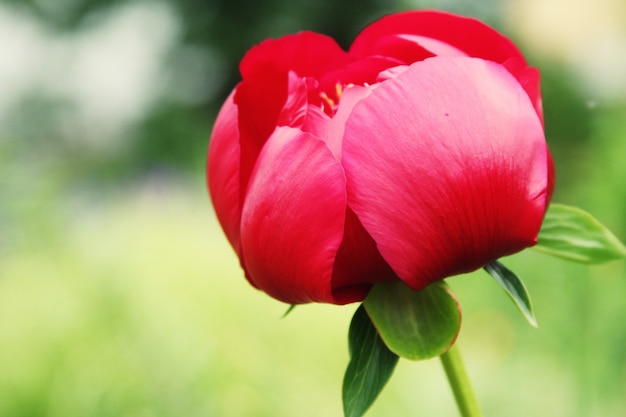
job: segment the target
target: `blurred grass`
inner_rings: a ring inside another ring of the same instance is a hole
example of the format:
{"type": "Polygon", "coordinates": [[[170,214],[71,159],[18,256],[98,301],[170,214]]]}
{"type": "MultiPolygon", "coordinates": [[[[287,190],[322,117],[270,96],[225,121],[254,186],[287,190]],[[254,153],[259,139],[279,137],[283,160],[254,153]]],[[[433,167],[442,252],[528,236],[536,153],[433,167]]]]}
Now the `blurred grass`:
{"type": "MultiPolygon", "coordinates": [[[[158,174],[118,187],[69,181],[71,175],[59,163],[43,163],[33,168],[5,151],[2,163],[17,181],[3,183],[3,238],[0,254],[0,415],[9,417],[172,416],[341,416],[340,385],[347,361],[347,328],[355,306],[310,305],[297,307],[287,318],[280,319],[287,307],[255,290],[246,283],[235,257],[217,225],[199,171],[193,180],[158,174]]],[[[464,308],[464,322],[459,342],[486,415],[519,417],[529,415],[618,417],[626,413],[626,329],[622,321],[626,311],[626,275],[623,262],[591,267],[566,263],[531,250],[503,261],[525,279],[533,298],[540,329],[528,327],[500,288],[483,272],[449,279],[464,308]]],[[[624,231],[623,201],[616,197],[623,191],[624,167],[621,158],[626,130],[618,112],[605,111],[593,130],[595,145],[587,156],[595,170],[558,195],[591,210],[612,229],[624,231]]],[[[412,415],[456,415],[454,403],[437,360],[415,363],[401,361],[395,375],[367,416],[412,415]]]]}

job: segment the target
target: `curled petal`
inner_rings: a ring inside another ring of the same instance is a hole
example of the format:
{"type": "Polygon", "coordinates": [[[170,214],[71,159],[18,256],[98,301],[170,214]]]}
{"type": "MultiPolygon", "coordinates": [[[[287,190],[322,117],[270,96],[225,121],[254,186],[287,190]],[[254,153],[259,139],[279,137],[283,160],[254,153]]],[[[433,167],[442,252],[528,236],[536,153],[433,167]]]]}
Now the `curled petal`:
{"type": "Polygon", "coordinates": [[[417,290],[448,276],[477,269],[491,260],[516,252],[534,244],[546,209],[550,185],[550,160],[541,123],[527,95],[514,77],[501,65],[475,58],[443,58],[435,57],[412,65],[396,78],[386,81],[355,106],[345,128],[343,148],[343,162],[346,173],[349,205],[377,244],[381,254],[403,281],[417,290]]]}
{"type": "Polygon", "coordinates": [[[339,161],[335,159],[325,143],[304,132],[289,127],[279,127],[269,139],[261,154],[252,176],[242,215],[241,239],[247,275],[253,284],[275,298],[291,304],[318,302],[338,303],[332,292],[331,280],[334,262],[343,236],[346,207],[345,177],[339,161]]]}
{"type": "Polygon", "coordinates": [[[294,72],[289,72],[288,77],[288,91],[287,98],[282,108],[278,119],[276,123],[277,126],[287,126],[299,128],[303,125],[307,114],[308,104],[307,100],[308,90],[306,80],[297,76],[294,72]]]}

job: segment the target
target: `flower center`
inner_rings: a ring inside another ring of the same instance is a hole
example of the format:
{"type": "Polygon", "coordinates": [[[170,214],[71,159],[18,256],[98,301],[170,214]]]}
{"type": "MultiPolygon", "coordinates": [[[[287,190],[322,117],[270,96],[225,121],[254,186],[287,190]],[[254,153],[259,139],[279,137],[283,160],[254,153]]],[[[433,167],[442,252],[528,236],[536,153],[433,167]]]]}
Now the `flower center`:
{"type": "Polygon", "coordinates": [[[349,88],[353,86],[352,84],[343,85],[338,82],[335,86],[335,90],[330,92],[323,91],[319,93],[320,102],[319,105],[322,111],[328,115],[328,116],[333,117],[337,110],[342,95],[345,88],[349,88]]]}

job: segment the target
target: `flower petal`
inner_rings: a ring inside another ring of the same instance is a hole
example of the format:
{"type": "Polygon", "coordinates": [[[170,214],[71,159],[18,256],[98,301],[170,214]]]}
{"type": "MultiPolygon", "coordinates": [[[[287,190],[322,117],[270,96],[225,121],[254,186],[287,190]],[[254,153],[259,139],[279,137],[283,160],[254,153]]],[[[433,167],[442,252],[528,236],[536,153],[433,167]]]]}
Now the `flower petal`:
{"type": "Polygon", "coordinates": [[[361,100],[369,95],[374,88],[373,86],[366,87],[356,85],[346,88],[343,92],[337,112],[332,118],[325,118],[321,115],[315,118],[313,117],[313,112],[309,112],[310,116],[307,120],[304,129],[324,141],[337,160],[341,160],[342,147],[342,143],[345,126],[346,121],[350,115],[354,106],[361,100]]]}
{"type": "Polygon", "coordinates": [[[383,257],[403,281],[417,290],[448,276],[476,269],[496,258],[513,253],[534,244],[548,202],[550,161],[541,123],[527,95],[513,76],[501,65],[475,58],[445,58],[435,57],[412,65],[396,78],[386,81],[354,107],[345,130],[343,148],[343,162],[346,173],[349,205],[376,242],[383,257]]]}
{"type": "Polygon", "coordinates": [[[333,270],[332,286],[335,299],[340,303],[358,302],[364,299],[372,284],[399,280],[391,268],[382,257],[377,248],[376,243],[363,227],[358,218],[351,209],[347,209],[344,236],[336,258],[333,270]]]}
{"type": "Polygon", "coordinates": [[[239,126],[241,142],[241,160],[240,189],[243,194],[247,189],[248,181],[262,147],[279,122],[289,124],[282,109],[287,103],[291,108],[288,113],[298,112],[296,104],[302,102],[295,97],[302,89],[298,79],[309,77],[319,77],[335,68],[343,66],[347,59],[347,55],[332,38],[311,32],[303,32],[276,39],[267,40],[252,48],[245,56],[240,65],[240,70],[243,80],[237,87],[234,99],[239,111],[239,126]]]}
{"type": "Polygon", "coordinates": [[[237,108],[233,101],[233,93],[231,93],[220,110],[214,125],[209,146],[207,168],[207,180],[212,201],[219,221],[229,241],[237,253],[240,255],[240,230],[241,210],[239,186],[240,153],[237,108]]]}
{"type": "Polygon", "coordinates": [[[492,28],[475,19],[438,11],[409,11],[385,16],[365,28],[357,37],[349,50],[349,54],[354,57],[359,57],[383,53],[401,59],[410,59],[413,54],[416,59],[407,63],[415,62],[426,58],[420,56],[419,51],[413,53],[406,45],[411,42],[417,44],[427,52],[440,56],[455,56],[464,55],[481,58],[505,65],[525,89],[542,119],[542,115],[538,71],[528,66],[524,57],[515,44],[492,28]],[[389,47],[399,42],[403,43],[395,48],[389,47]]]}
{"type": "Polygon", "coordinates": [[[335,90],[337,85],[343,86],[350,85],[367,85],[375,83],[379,73],[395,66],[404,64],[403,62],[391,57],[381,56],[369,56],[351,62],[340,69],[325,74],[320,80],[319,90],[327,92],[335,90]]]}
{"type": "Polygon", "coordinates": [[[393,34],[391,35],[383,36],[377,40],[368,51],[368,53],[377,56],[379,55],[388,57],[392,57],[398,60],[403,64],[410,64],[414,62],[423,60],[436,55],[414,40],[407,38],[407,35],[397,34],[393,34]]]}
{"type": "Polygon", "coordinates": [[[250,49],[243,59],[240,65],[240,71],[244,79],[261,77],[270,72],[276,72],[285,74],[291,71],[302,77],[312,77],[316,78],[336,68],[343,66],[347,59],[347,53],[330,37],[316,33],[307,31],[284,36],[278,39],[269,39],[250,49]]]}
{"type": "MultiPolygon", "coordinates": [[[[500,63],[514,57],[523,59],[521,52],[511,41],[490,27],[475,19],[438,11],[409,11],[385,16],[366,27],[355,39],[349,51],[352,56],[368,56],[382,38],[391,35],[418,35],[445,43],[462,51],[471,56],[478,57],[500,63]]],[[[435,49],[436,41],[428,45],[422,44],[422,46],[434,53],[439,54],[435,49]]]]}
{"type": "Polygon", "coordinates": [[[292,128],[279,127],[267,141],[251,178],[249,190],[244,205],[242,217],[241,239],[247,274],[256,286],[275,298],[291,304],[305,303],[311,301],[337,303],[332,293],[331,282],[334,261],[343,236],[346,207],[345,177],[339,161],[335,159],[325,143],[309,134],[292,128]]]}
{"type": "Polygon", "coordinates": [[[543,113],[542,98],[540,86],[540,74],[538,68],[530,67],[522,60],[513,58],[504,62],[503,64],[511,74],[515,77],[526,92],[531,100],[539,117],[543,121],[543,113]]]}

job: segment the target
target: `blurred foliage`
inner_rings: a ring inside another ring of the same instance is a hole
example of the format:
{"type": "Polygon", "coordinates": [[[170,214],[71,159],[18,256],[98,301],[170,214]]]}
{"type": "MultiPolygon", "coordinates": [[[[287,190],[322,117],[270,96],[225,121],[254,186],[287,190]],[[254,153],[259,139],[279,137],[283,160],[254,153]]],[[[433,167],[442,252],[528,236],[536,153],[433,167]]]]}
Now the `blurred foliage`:
{"type": "MultiPolygon", "coordinates": [[[[497,26],[497,1],[457,4],[451,1],[353,0],[340,1],[276,0],[261,1],[251,0],[178,0],[174,1],[144,0],[135,2],[119,0],[1,0],[0,4],[4,3],[35,18],[53,34],[62,35],[79,34],[120,8],[135,3],[167,4],[179,22],[181,32],[168,53],[164,71],[171,74],[174,86],[179,89],[193,70],[194,63],[180,58],[186,50],[208,54],[213,63],[212,71],[203,76],[213,79],[217,86],[192,102],[176,100],[175,92],[163,95],[153,102],[142,119],[134,123],[130,132],[126,132],[124,142],[130,144],[117,152],[107,153],[83,147],[84,159],[90,162],[82,173],[94,180],[112,177],[116,179],[138,174],[154,168],[187,169],[202,166],[212,122],[223,101],[239,80],[238,65],[246,51],[261,40],[303,30],[312,30],[334,37],[342,47],[347,48],[358,31],[368,23],[385,14],[407,8],[408,3],[421,8],[435,7],[473,14],[497,26]]],[[[62,137],[52,137],[56,152],[64,156],[65,146],[62,139],[71,138],[71,147],[76,148],[75,136],[84,134],[84,127],[73,125],[72,114],[76,109],[65,98],[36,91],[15,106],[15,125],[4,128],[10,136],[29,137],[42,142],[50,142],[50,132],[59,132],[62,137]],[[29,122],[34,116],[39,121],[35,124],[29,122]]],[[[189,89],[202,91],[202,86],[192,85],[189,89]]]]}
{"type": "MultiPolygon", "coordinates": [[[[175,68],[178,61],[177,52],[189,47],[209,52],[219,65],[215,73],[204,75],[221,80],[216,90],[193,104],[177,102],[166,96],[157,101],[128,136],[131,150],[124,149],[124,157],[131,155],[121,175],[165,165],[179,169],[199,164],[204,155],[212,121],[224,99],[239,80],[238,63],[249,48],[263,39],[303,30],[313,30],[333,36],[342,46],[347,47],[358,30],[367,22],[398,7],[392,1],[378,0],[319,1],[297,0],[292,1],[274,0],[263,1],[249,0],[178,0],[164,2],[170,6],[180,23],[181,32],[174,47],[169,53],[172,58],[168,64],[174,70],[175,84],[183,81],[189,68],[175,68]]],[[[51,30],[61,33],[77,32],[86,27],[100,16],[130,2],[119,0],[65,0],[61,1],[43,0],[3,0],[8,4],[36,17],[51,30]]],[[[48,119],[42,119],[38,125],[47,131],[60,123],[56,104],[51,103],[46,109],[48,119]]],[[[21,107],[22,117],[31,117],[33,105],[42,105],[40,101],[21,107]]],[[[111,160],[100,160],[106,166],[111,160]]],[[[98,169],[94,178],[101,177],[98,169]]]]}
{"type": "MultiPolygon", "coordinates": [[[[312,30],[329,35],[346,49],[359,30],[369,22],[387,13],[406,8],[408,2],[397,0],[332,1],[282,0],[255,1],[251,0],[182,0],[174,1],[142,0],[170,6],[180,24],[181,32],[168,53],[164,71],[172,75],[171,83],[179,87],[193,70],[194,60],[184,59],[185,52],[208,53],[213,63],[212,72],[203,75],[218,81],[216,87],[191,102],[176,100],[175,92],[159,96],[125,135],[124,147],[112,153],[77,145],[76,135],[85,135],[84,128],[71,125],[76,106],[65,97],[34,91],[14,106],[13,113],[4,129],[8,135],[37,142],[64,158],[70,153],[81,152],[83,161],[90,162],[78,168],[91,180],[118,179],[155,169],[196,170],[204,165],[207,141],[213,120],[222,102],[239,80],[238,63],[248,49],[263,39],[303,30],[312,30]]],[[[566,70],[555,63],[539,62],[542,71],[547,137],[557,156],[559,170],[563,172],[561,187],[570,179],[569,171],[589,144],[591,117],[588,100],[581,96],[566,70]]],[[[57,34],[79,33],[104,15],[132,2],[121,0],[1,0],[7,4],[39,19],[40,23],[57,34]]],[[[410,2],[416,7],[436,7],[476,16],[499,28],[497,1],[461,3],[423,0],[410,2]]],[[[188,90],[201,90],[201,86],[191,85],[188,90]]]]}
{"type": "MultiPolygon", "coordinates": [[[[213,119],[222,101],[238,80],[237,64],[248,48],[263,39],[305,29],[327,33],[346,47],[363,25],[387,12],[414,5],[443,8],[476,16],[507,32],[498,18],[498,2],[356,0],[344,1],[174,0],[167,2],[181,26],[163,64],[174,85],[199,94],[183,101],[175,90],[158,96],[112,147],[90,144],[91,127],[76,123],[76,103],[64,96],[33,88],[5,114],[0,137],[0,416],[14,417],[293,416],[341,415],[341,380],[348,358],[346,334],[353,307],[302,306],[280,321],[286,307],[250,288],[214,219],[203,182],[206,148],[213,119]],[[194,84],[190,73],[206,68],[194,60],[210,55],[213,89],[194,84]]],[[[613,417],[626,415],[626,328],[620,321],[626,313],[626,274],[623,261],[594,268],[564,263],[531,250],[502,261],[528,284],[540,326],[537,331],[526,325],[501,289],[482,272],[449,280],[463,307],[463,324],[459,341],[486,416],[613,417]]],[[[606,102],[584,95],[577,79],[560,64],[530,57],[530,61],[542,70],[546,133],[556,163],[558,179],[555,200],[587,209],[623,239],[626,235],[626,121],[626,100],[606,102]]],[[[401,362],[390,383],[367,416],[414,415],[455,415],[455,406],[438,362],[401,362]]],[[[34,17],[52,33],[73,36],[129,2],[118,0],[4,0],[0,2],[34,17]]]]}

